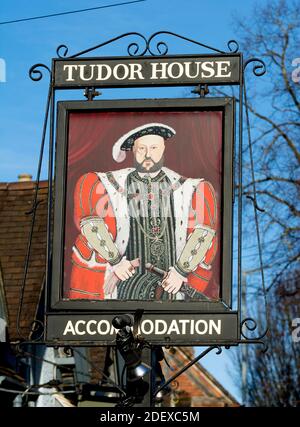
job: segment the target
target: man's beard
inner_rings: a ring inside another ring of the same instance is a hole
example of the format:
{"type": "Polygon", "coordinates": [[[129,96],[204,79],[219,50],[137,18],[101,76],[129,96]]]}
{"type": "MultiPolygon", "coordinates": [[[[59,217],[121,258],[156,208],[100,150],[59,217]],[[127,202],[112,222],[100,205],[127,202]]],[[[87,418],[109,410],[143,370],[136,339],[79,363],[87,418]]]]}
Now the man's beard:
{"type": "Polygon", "coordinates": [[[136,158],[134,158],[134,166],[138,172],[143,173],[154,173],[160,171],[164,164],[164,156],[162,156],[160,160],[158,162],[154,162],[153,159],[149,158],[145,158],[142,163],[137,162],[136,158]],[[153,164],[149,169],[146,169],[143,165],[146,160],[151,160],[153,164]]]}

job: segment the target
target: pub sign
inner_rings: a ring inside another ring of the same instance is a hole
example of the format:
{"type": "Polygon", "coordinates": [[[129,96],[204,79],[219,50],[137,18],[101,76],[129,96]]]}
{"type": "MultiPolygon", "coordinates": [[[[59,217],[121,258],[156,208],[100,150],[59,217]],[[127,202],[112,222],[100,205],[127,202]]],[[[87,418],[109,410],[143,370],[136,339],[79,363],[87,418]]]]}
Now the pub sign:
{"type": "MultiPolygon", "coordinates": [[[[115,334],[111,321],[116,314],[134,313],[136,309],[144,310],[139,332],[151,343],[164,344],[175,343],[183,345],[220,343],[225,345],[238,339],[237,313],[231,310],[231,295],[233,172],[234,121],[235,107],[233,98],[207,98],[125,100],[60,101],[57,105],[56,157],[55,178],[53,252],[47,304],[47,341],[105,344],[114,344],[115,334]]],[[[210,84],[236,84],[239,78],[239,56],[224,58],[175,57],[159,59],[111,59],[57,60],[53,62],[54,84],[57,88],[117,86],[184,85],[195,84],[195,80],[210,84]]]]}

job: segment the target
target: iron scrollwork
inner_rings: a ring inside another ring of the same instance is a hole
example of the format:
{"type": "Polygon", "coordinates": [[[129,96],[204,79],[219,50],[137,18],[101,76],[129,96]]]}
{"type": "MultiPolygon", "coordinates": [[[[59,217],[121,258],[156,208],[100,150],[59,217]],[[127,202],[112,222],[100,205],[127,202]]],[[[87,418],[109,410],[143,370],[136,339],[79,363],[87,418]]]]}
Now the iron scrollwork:
{"type": "Polygon", "coordinates": [[[252,71],[255,76],[259,77],[265,74],[266,72],[266,65],[264,61],[259,58],[254,57],[249,59],[244,62],[244,71],[250,63],[253,63],[253,66],[252,71]]]}
{"type": "Polygon", "coordinates": [[[40,63],[38,63],[34,65],[29,69],[29,75],[30,79],[36,82],[41,80],[43,77],[44,76],[42,70],[40,70],[40,68],[44,68],[45,69],[49,72],[50,76],[50,78],[52,74],[50,69],[47,65],[40,63]]]}
{"type": "Polygon", "coordinates": [[[167,31],[160,31],[151,35],[148,40],[147,45],[148,52],[153,56],[162,56],[167,55],[169,49],[167,43],[163,41],[160,41],[156,42],[156,46],[155,47],[158,53],[155,53],[151,48],[151,44],[156,37],[162,35],[169,35],[189,42],[213,51],[219,53],[226,53],[220,50],[204,44],[195,40],[180,35],[173,32],[167,31]],[[164,50],[161,49],[163,46],[164,50]]]}
{"type": "Polygon", "coordinates": [[[238,342],[247,344],[250,343],[255,343],[263,345],[263,352],[266,352],[268,348],[267,344],[263,340],[266,336],[268,332],[268,326],[259,336],[251,337],[247,336],[245,330],[246,329],[252,332],[256,330],[258,326],[256,321],[252,318],[249,317],[242,320],[240,329],[241,333],[241,336],[245,339],[238,342]]]}
{"type": "Polygon", "coordinates": [[[30,332],[32,342],[36,342],[41,341],[44,335],[44,323],[41,321],[36,319],[31,322],[30,332]]]}
{"type": "MultiPolygon", "coordinates": [[[[241,341],[241,343],[257,343],[263,345],[263,352],[266,352],[268,348],[267,344],[263,340],[268,332],[268,308],[264,280],[262,257],[260,242],[260,236],[257,215],[257,211],[264,212],[266,211],[258,205],[257,201],[255,184],[253,185],[253,196],[247,194],[247,198],[253,202],[257,235],[258,246],[260,262],[260,269],[262,277],[262,284],[265,301],[266,319],[266,328],[258,337],[248,337],[245,332],[245,329],[252,332],[257,329],[257,322],[251,318],[245,318],[241,323],[240,327],[241,335],[245,340],[241,341]]],[[[253,64],[252,72],[257,77],[263,76],[266,72],[266,65],[264,61],[259,58],[254,57],[244,61],[244,72],[249,64],[253,64]]],[[[248,106],[246,87],[245,82],[243,88],[244,93],[247,123],[249,148],[251,162],[252,174],[252,180],[254,184],[255,182],[254,169],[252,150],[252,145],[250,131],[250,126],[248,106]]]]}
{"type": "Polygon", "coordinates": [[[239,45],[237,41],[232,39],[228,41],[227,45],[229,52],[233,53],[237,53],[239,50],[239,45]]]}
{"type": "Polygon", "coordinates": [[[124,38],[132,36],[136,36],[143,40],[144,45],[143,49],[138,42],[133,42],[129,44],[127,48],[127,52],[129,56],[144,56],[148,49],[148,42],[146,38],[142,34],[135,32],[129,32],[121,35],[108,40],[104,42],[69,56],[67,56],[69,51],[68,47],[64,44],[60,45],[56,50],[56,52],[59,58],[67,58],[69,59],[78,57],[90,52],[124,38]]]}
{"type": "Polygon", "coordinates": [[[62,44],[58,46],[56,50],[56,53],[59,58],[63,58],[62,59],[67,57],[69,49],[66,44],[62,44]]]}
{"type": "Polygon", "coordinates": [[[215,355],[218,355],[222,353],[222,347],[218,345],[214,345],[210,346],[199,355],[195,358],[173,375],[161,385],[154,391],[153,396],[156,396],[161,390],[165,389],[168,385],[172,383],[182,374],[201,359],[206,356],[209,352],[215,349],[217,350],[215,355]]]}
{"type": "MultiPolygon", "coordinates": [[[[132,57],[144,56],[148,53],[152,56],[164,56],[168,54],[169,48],[166,42],[161,40],[155,42],[155,38],[162,35],[165,35],[174,37],[202,47],[216,53],[224,54],[226,52],[187,37],[175,33],[170,31],[158,31],[150,36],[148,39],[140,33],[136,32],[128,32],[87,49],[81,51],[75,54],[68,56],[69,49],[65,44],[61,44],[56,50],[57,56],[61,59],[69,59],[78,57],[117,41],[128,37],[135,36],[141,40],[132,42],[128,45],[127,50],[128,55],[132,57]],[[144,46],[139,43],[142,42],[144,46]]],[[[235,40],[231,40],[226,44],[230,53],[236,53],[239,49],[239,45],[235,40]]]]}
{"type": "MultiPolygon", "coordinates": [[[[35,184],[35,189],[34,198],[31,209],[25,214],[32,215],[30,230],[29,239],[27,250],[25,257],[25,264],[21,287],[17,317],[17,331],[21,339],[26,341],[28,338],[23,336],[21,325],[20,326],[23,304],[24,292],[25,290],[30,259],[31,249],[36,213],[39,204],[44,202],[44,200],[38,200],[38,196],[40,177],[43,156],[46,133],[50,105],[52,93],[52,73],[50,69],[46,64],[38,63],[29,68],[29,78],[35,82],[41,81],[44,76],[44,70],[48,71],[50,79],[46,108],[43,127],[43,131],[40,150],[38,168],[35,184]]],[[[44,334],[44,325],[42,321],[34,319],[30,325],[29,337],[32,343],[42,341],[44,334]]]]}

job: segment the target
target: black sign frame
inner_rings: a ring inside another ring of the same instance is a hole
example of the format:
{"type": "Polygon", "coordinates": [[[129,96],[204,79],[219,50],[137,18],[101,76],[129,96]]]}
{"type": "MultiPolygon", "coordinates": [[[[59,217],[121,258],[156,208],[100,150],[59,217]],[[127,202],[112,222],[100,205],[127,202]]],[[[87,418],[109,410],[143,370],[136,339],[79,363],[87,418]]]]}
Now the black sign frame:
{"type": "MultiPolygon", "coordinates": [[[[232,220],[233,198],[233,160],[235,103],[233,98],[192,98],[188,99],[169,99],[151,100],[111,100],[85,102],[87,101],[64,101],[58,103],[57,133],[56,144],[56,155],[54,223],[53,252],[50,293],[47,299],[48,313],[59,310],[67,311],[71,314],[75,312],[90,316],[99,316],[100,311],[104,316],[116,313],[134,313],[136,306],[136,301],[122,300],[105,300],[101,301],[77,300],[64,300],[62,294],[63,271],[65,200],[65,182],[67,170],[68,118],[70,113],[77,111],[93,112],[98,111],[174,111],[179,110],[190,111],[222,111],[223,115],[223,166],[222,213],[222,249],[220,297],[220,301],[195,301],[183,302],[175,301],[162,303],[157,301],[139,301],[139,308],[144,309],[146,315],[156,313],[161,316],[171,313],[183,316],[189,314],[199,315],[201,313],[224,313],[229,312],[232,304],[231,286],[232,278],[232,220]]],[[[97,337],[101,342],[101,336],[97,336],[97,337]]],[[[53,334],[47,338],[53,338],[53,334]]]]}

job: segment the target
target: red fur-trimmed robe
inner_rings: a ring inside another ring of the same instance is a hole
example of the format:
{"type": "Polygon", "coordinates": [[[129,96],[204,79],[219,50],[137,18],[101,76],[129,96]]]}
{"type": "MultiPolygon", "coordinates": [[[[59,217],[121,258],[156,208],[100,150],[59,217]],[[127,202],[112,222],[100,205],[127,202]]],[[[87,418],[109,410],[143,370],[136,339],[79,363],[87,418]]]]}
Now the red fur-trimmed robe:
{"type": "MultiPolygon", "coordinates": [[[[80,221],[87,217],[102,217],[121,255],[125,254],[130,232],[126,186],[127,175],[135,169],[127,168],[112,172],[113,184],[106,173],[89,172],[78,179],[74,194],[74,220],[79,233],[73,247],[72,260],[72,270],[70,286],[66,291],[65,297],[72,299],[96,299],[116,298],[116,295],[110,296],[104,294],[104,284],[109,278],[112,273],[112,268],[90,245],[80,230],[80,221]]],[[[193,231],[196,224],[205,225],[217,231],[217,206],[215,193],[211,183],[202,179],[193,179],[189,178],[182,181],[182,176],[164,166],[163,170],[172,183],[175,218],[176,260],[180,256],[188,237],[193,231]]],[[[196,270],[189,274],[187,278],[188,283],[196,289],[210,297],[217,297],[215,289],[211,289],[210,281],[212,274],[211,269],[204,268],[203,264],[199,264],[196,270]]],[[[217,249],[217,234],[204,259],[205,265],[210,266],[215,256],[217,249]]]]}

